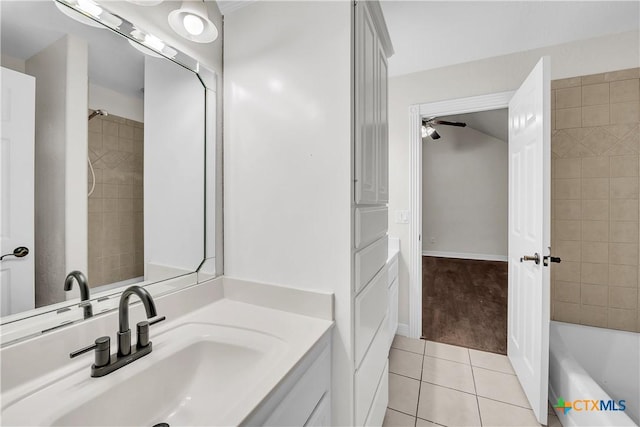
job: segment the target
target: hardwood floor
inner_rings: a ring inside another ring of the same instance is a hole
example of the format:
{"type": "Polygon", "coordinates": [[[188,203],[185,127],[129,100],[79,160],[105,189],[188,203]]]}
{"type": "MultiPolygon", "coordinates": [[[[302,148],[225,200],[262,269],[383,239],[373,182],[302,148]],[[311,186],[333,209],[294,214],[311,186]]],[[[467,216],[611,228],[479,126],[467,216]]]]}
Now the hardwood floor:
{"type": "Polygon", "coordinates": [[[506,354],[507,335],[507,284],[508,262],[429,257],[423,256],[423,282],[422,327],[423,339],[501,354],[506,354]]]}

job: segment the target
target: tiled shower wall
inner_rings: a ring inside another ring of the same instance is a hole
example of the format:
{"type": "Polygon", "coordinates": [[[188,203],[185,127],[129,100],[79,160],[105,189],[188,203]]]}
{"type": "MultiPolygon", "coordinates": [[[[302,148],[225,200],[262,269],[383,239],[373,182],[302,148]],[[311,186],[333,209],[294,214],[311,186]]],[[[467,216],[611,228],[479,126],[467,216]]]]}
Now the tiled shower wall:
{"type": "MultiPolygon", "coordinates": [[[[143,123],[111,115],[94,117],[89,123],[89,155],[95,172],[96,186],[93,193],[89,198],[88,211],[88,237],[89,241],[88,280],[91,287],[107,284],[142,276],[144,272],[143,180],[143,123]]],[[[89,172],[89,185],[91,189],[91,173],[89,172]]]]}
{"type": "Polygon", "coordinates": [[[639,257],[639,213],[640,69],[632,69],[552,81],[552,242],[553,252],[562,258],[562,262],[552,266],[552,319],[566,322],[640,332],[639,257]]]}

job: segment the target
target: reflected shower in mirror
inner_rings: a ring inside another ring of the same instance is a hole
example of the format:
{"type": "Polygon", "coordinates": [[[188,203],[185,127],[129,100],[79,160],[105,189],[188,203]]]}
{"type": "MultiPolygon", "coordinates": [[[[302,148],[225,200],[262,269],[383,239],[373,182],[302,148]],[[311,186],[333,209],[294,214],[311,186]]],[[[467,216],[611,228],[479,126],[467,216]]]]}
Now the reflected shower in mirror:
{"type": "MultiPolygon", "coordinates": [[[[196,271],[204,258],[205,106],[206,89],[196,73],[84,17],[83,23],[69,17],[78,14],[62,4],[49,1],[1,1],[2,82],[1,213],[1,294],[3,324],[41,313],[70,313],[69,322],[86,317],[87,304],[80,301],[80,286],[65,286],[65,279],[72,272],[86,275],[86,292],[93,301],[102,301],[132,283],[157,286],[156,293],[172,288],[159,282],[196,271]]],[[[139,36],[142,30],[111,14],[120,32],[139,36]]]]}

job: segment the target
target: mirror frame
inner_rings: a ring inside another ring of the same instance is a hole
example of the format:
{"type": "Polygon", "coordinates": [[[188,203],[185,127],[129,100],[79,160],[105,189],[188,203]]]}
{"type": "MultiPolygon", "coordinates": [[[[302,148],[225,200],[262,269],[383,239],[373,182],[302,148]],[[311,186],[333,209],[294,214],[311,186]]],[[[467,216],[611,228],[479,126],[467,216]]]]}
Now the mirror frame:
{"type": "MultiPolygon", "coordinates": [[[[222,274],[222,241],[216,237],[222,236],[222,222],[221,141],[217,126],[218,122],[217,105],[219,89],[217,73],[202,66],[198,60],[167,43],[166,45],[178,53],[173,57],[168,56],[161,51],[152,52],[193,73],[203,86],[205,107],[204,162],[204,208],[203,216],[205,232],[203,238],[203,259],[194,271],[173,277],[149,283],[144,287],[175,281],[177,287],[167,290],[150,291],[154,297],[170,294],[212,279],[222,274]]],[[[0,318],[0,348],[64,327],[76,324],[92,318],[84,319],[82,307],[78,297],[69,300],[0,318]],[[19,326],[42,320],[39,324],[47,324],[49,320],[44,317],[51,317],[51,323],[48,328],[37,327],[35,331],[20,332],[19,326]],[[60,323],[60,319],[54,319],[58,314],[74,311],[78,318],[60,323]],[[7,325],[19,331],[7,338],[7,325]]],[[[106,29],[138,45],[143,49],[150,49],[130,34],[135,24],[101,5],[107,12],[123,21],[118,27],[111,26],[63,0],[53,0],[56,4],[70,9],[72,13],[77,13],[99,24],[106,29]]],[[[89,299],[93,303],[109,300],[113,306],[104,308],[94,314],[94,317],[117,310],[117,297],[123,292],[126,286],[106,290],[89,299]]]]}

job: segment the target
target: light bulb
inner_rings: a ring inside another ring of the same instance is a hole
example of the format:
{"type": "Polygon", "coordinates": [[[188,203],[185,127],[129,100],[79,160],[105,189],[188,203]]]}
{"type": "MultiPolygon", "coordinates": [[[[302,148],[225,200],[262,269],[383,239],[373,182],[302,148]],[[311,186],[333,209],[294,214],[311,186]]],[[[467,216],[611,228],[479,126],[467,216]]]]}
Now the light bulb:
{"type": "Polygon", "coordinates": [[[78,7],[85,12],[95,17],[99,17],[100,15],[103,11],[103,9],[92,1],[90,0],[77,0],[78,7]]]}
{"type": "Polygon", "coordinates": [[[158,51],[162,51],[165,46],[165,44],[158,38],[152,35],[148,34],[145,37],[144,43],[150,47],[158,51]]]}
{"type": "Polygon", "coordinates": [[[183,23],[185,28],[188,33],[194,36],[200,35],[204,30],[204,24],[201,19],[197,16],[192,14],[186,14],[183,19],[183,23]]]}

